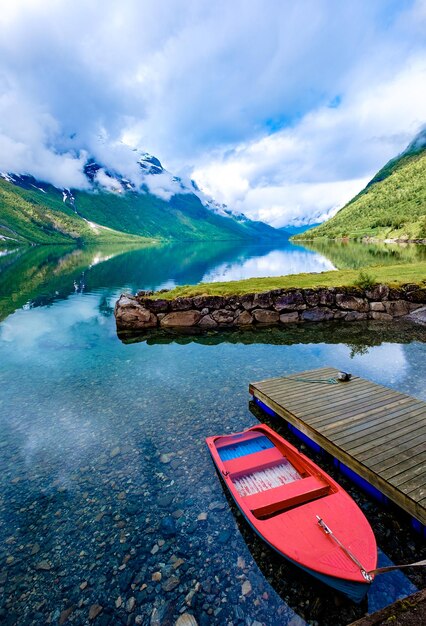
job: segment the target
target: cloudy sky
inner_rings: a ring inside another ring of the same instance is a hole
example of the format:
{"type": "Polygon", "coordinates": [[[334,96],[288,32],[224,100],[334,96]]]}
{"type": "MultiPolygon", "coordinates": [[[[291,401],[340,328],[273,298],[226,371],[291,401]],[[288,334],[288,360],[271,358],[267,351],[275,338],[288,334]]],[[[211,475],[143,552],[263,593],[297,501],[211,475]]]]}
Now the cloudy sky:
{"type": "Polygon", "coordinates": [[[357,193],[384,162],[402,150],[426,121],[426,0],[214,0],[119,0],[15,0],[2,3],[0,14],[0,171],[29,173],[60,186],[85,186],[82,168],[88,153],[131,178],[135,172],[134,158],[122,143],[142,148],[159,157],[171,172],[193,177],[204,191],[238,211],[277,226],[319,221],[357,193]]]}

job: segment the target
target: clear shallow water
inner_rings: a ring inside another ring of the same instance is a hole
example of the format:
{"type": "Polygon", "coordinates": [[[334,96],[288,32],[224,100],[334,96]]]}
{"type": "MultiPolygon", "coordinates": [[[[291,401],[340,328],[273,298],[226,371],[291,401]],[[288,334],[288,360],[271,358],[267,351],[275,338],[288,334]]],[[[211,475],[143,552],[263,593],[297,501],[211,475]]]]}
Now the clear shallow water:
{"type": "MultiPolygon", "coordinates": [[[[9,315],[0,326],[0,542],[0,588],[0,610],[7,624],[58,623],[62,610],[73,608],[67,623],[87,624],[90,606],[96,603],[104,608],[94,624],[132,624],[139,615],[141,623],[173,624],[184,607],[196,616],[199,624],[303,624],[345,624],[422,586],[419,572],[410,579],[400,573],[377,578],[364,605],[358,608],[284,562],[255,537],[226,496],[204,443],[205,436],[244,429],[260,418],[290,438],[281,424],[273,423],[249,406],[248,381],[330,364],[426,399],[424,384],[426,369],[424,337],[418,327],[367,325],[318,325],[294,329],[265,329],[259,332],[214,334],[196,338],[157,334],[146,341],[125,345],[116,336],[112,308],[117,294],[123,287],[148,288],[173,280],[186,282],[215,269],[198,250],[184,268],[173,255],[144,257],[145,265],[134,267],[135,251],[129,262],[123,255],[91,267],[66,268],[40,281],[28,306],[9,315]],[[243,597],[242,584],[250,580],[251,592],[243,597]]],[[[410,529],[404,518],[370,501],[330,468],[326,467],[356,498],[371,521],[380,547],[380,561],[406,562],[420,558],[422,542],[410,529]]],[[[26,275],[36,277],[42,266],[27,266],[26,275]]]]}

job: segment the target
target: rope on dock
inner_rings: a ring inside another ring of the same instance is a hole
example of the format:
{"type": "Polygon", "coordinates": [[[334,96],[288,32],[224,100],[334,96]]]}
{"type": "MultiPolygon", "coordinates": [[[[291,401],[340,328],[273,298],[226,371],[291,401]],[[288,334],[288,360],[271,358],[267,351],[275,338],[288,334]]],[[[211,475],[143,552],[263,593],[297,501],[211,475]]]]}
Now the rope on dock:
{"type": "Polygon", "coordinates": [[[288,380],[311,383],[333,384],[337,384],[339,382],[347,382],[351,380],[352,374],[340,370],[336,377],[332,377],[325,379],[316,379],[297,377],[287,377],[288,380]]]}
{"type": "Polygon", "coordinates": [[[295,378],[291,377],[293,378],[288,377],[289,380],[301,382],[313,383],[332,384],[336,384],[339,382],[337,378],[319,379],[315,379],[295,378]]]}

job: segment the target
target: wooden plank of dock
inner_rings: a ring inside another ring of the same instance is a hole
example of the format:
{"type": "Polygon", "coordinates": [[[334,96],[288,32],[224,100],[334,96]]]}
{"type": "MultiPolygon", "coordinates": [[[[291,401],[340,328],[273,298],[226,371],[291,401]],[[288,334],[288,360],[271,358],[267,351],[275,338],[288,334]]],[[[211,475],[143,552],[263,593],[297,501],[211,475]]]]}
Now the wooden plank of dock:
{"type": "Polygon", "coordinates": [[[336,377],[338,370],[326,367],[277,378],[251,383],[249,387],[250,394],[287,421],[373,486],[424,525],[426,525],[426,402],[355,376],[348,382],[329,384],[322,382],[308,382],[297,379],[325,380],[336,377]]]}

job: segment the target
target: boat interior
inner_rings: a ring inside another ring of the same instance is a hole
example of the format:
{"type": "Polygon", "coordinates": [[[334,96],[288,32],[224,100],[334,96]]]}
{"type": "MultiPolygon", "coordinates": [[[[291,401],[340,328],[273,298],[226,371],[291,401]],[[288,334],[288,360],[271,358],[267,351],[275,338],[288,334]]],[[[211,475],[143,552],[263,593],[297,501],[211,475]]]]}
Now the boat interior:
{"type": "Polygon", "coordinates": [[[280,443],[277,445],[260,430],[252,430],[239,434],[217,438],[214,443],[224,467],[224,473],[232,482],[243,503],[257,519],[266,519],[330,494],[335,490],[332,484],[306,461],[291,447],[280,443]]]}

